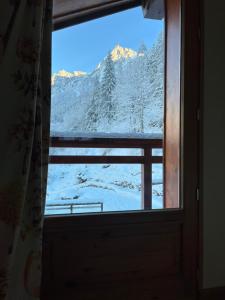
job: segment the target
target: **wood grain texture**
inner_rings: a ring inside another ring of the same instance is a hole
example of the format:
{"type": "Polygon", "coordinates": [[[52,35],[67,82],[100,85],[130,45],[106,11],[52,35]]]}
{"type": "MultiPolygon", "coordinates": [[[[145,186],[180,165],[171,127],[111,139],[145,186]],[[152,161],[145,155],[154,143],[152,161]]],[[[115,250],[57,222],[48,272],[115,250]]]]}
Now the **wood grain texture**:
{"type": "Polygon", "coordinates": [[[135,7],[141,4],[141,0],[53,0],[53,26],[54,30],[62,29],[63,28],[84,22],[101,17],[117,12],[130,8],[135,7]]]}
{"type": "Polygon", "coordinates": [[[146,147],[157,148],[162,148],[163,144],[162,138],[161,136],[157,138],[153,136],[149,135],[149,137],[145,138],[134,138],[130,137],[130,138],[123,137],[111,138],[110,135],[107,137],[89,137],[87,138],[83,137],[79,137],[67,136],[61,137],[57,136],[51,137],[50,145],[51,147],[74,148],[95,148],[93,147],[102,148],[142,148],[146,147]]]}
{"type": "Polygon", "coordinates": [[[164,153],[165,158],[164,169],[164,188],[165,194],[164,199],[166,208],[175,208],[180,206],[180,138],[181,130],[180,126],[181,110],[181,102],[180,87],[181,83],[180,74],[181,50],[181,9],[180,0],[170,0],[166,2],[166,53],[165,76],[165,109],[164,116],[165,114],[164,139],[164,153]]]}
{"type": "Polygon", "coordinates": [[[181,295],[184,290],[181,271],[182,260],[181,243],[183,211],[174,211],[149,213],[131,213],[118,215],[114,214],[107,214],[102,218],[96,215],[69,217],[54,217],[46,218],[45,223],[43,263],[43,292],[42,299],[47,299],[51,296],[55,299],[62,297],[76,297],[76,299],[136,299],[137,295],[142,295],[143,299],[164,299],[165,295],[181,295]],[[163,285],[163,290],[159,287],[163,285]]]}

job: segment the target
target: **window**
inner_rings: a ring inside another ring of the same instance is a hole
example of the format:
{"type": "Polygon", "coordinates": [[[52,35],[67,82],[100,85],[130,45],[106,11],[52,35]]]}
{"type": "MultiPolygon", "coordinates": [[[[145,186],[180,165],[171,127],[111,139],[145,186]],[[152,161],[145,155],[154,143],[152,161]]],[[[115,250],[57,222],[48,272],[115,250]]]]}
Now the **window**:
{"type": "MultiPolygon", "coordinates": [[[[44,258],[45,276],[44,281],[47,295],[64,295],[64,291],[71,299],[75,295],[81,298],[99,292],[100,298],[108,294],[109,289],[117,292],[111,296],[121,295],[121,287],[130,292],[123,297],[144,293],[149,291],[149,298],[165,298],[167,294],[174,299],[190,298],[195,295],[197,283],[198,224],[197,215],[199,203],[196,199],[196,189],[198,185],[198,153],[197,149],[198,123],[196,118],[199,98],[200,76],[199,3],[193,0],[151,0],[144,1],[146,18],[160,19],[162,15],[159,8],[165,2],[165,85],[164,133],[162,143],[157,145],[159,139],[155,140],[152,156],[158,163],[152,161],[152,169],[158,166],[163,154],[163,195],[163,209],[104,214],[76,214],[84,208],[73,207],[56,213],[73,212],[73,217],[64,216],[58,217],[46,217],[44,225],[44,258]],[[135,282],[135,290],[130,290],[130,282],[135,282]],[[88,273],[86,266],[94,266],[88,273]],[[181,15],[184,16],[181,24],[181,15]]],[[[150,139],[137,139],[133,136],[128,140],[131,144],[127,146],[127,137],[116,135],[109,137],[109,133],[95,137],[86,136],[73,138],[71,133],[66,137],[52,136],[52,146],[61,148],[50,150],[67,154],[65,147],[71,151],[70,155],[51,155],[50,167],[54,167],[62,159],[68,163],[85,164],[94,168],[98,159],[98,166],[112,164],[112,160],[119,159],[114,167],[119,168],[124,164],[141,165],[141,183],[149,183],[149,178],[156,180],[156,173],[149,172],[149,161],[143,156],[143,144],[150,139]],[[110,145],[115,147],[106,155],[97,156],[99,150],[108,149],[110,145]],[[147,174],[142,171],[146,161],[147,174]],[[132,150],[129,156],[126,149],[132,150]],[[75,156],[72,147],[77,151],[75,156]],[[92,155],[88,152],[92,148],[92,155]]],[[[71,7],[64,11],[55,13],[55,28],[60,28],[85,21],[124,9],[124,3],[137,4],[137,0],[90,0],[75,2],[80,4],[103,3],[111,5],[109,10],[101,6],[100,11],[93,13],[93,6],[86,12],[79,8],[77,13],[71,7]],[[120,3],[119,8],[114,3],[120,3]]],[[[144,196],[146,184],[141,189],[141,205],[148,200],[147,193],[151,193],[152,184],[144,196]]],[[[101,211],[101,203],[95,203],[88,211],[101,211]]],[[[70,5],[71,1],[65,0],[64,4],[70,5]]],[[[55,0],[59,5],[62,1],[55,0]]]]}
{"type": "Polygon", "coordinates": [[[163,168],[164,104],[164,25],[163,14],[156,20],[143,19],[143,14],[140,7],[127,10],[61,30],[53,33],[53,57],[51,131],[52,140],[50,154],[46,208],[46,214],[55,214],[137,210],[144,209],[161,209],[165,207],[164,195],[163,168]]]}

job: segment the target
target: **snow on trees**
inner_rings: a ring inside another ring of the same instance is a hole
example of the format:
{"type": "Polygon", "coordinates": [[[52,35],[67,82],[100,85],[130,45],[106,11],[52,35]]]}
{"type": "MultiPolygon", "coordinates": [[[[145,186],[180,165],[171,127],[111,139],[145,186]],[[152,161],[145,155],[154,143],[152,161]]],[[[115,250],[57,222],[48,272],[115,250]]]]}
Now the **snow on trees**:
{"type": "Polygon", "coordinates": [[[130,98],[130,110],[131,114],[130,121],[134,131],[141,133],[145,132],[145,109],[147,105],[147,91],[148,91],[146,71],[147,69],[147,47],[143,43],[139,49],[137,58],[133,61],[131,71],[131,84],[134,88],[132,90],[132,94],[130,98]]]}
{"type": "Polygon", "coordinates": [[[85,120],[85,131],[97,131],[98,125],[98,123],[101,117],[100,107],[101,103],[101,91],[100,84],[98,80],[96,80],[95,86],[94,88],[93,95],[88,108],[85,120]]]}
{"type": "Polygon", "coordinates": [[[110,125],[114,117],[115,111],[115,104],[113,100],[113,93],[116,83],[116,78],[115,74],[114,63],[112,60],[111,53],[109,52],[106,58],[105,63],[101,85],[101,86],[102,108],[105,113],[105,116],[110,125]]]}
{"type": "Polygon", "coordinates": [[[147,70],[146,68],[148,79],[147,83],[150,94],[152,101],[152,110],[155,113],[148,113],[149,117],[148,126],[150,128],[158,127],[157,128],[163,129],[163,118],[158,118],[157,114],[163,115],[163,110],[164,104],[163,100],[164,90],[164,47],[163,32],[158,37],[156,41],[150,49],[149,49],[147,57],[147,70]]]}
{"type": "Polygon", "coordinates": [[[147,51],[148,51],[147,47],[143,41],[138,50],[138,54],[139,56],[143,56],[146,55],[147,51]]]}
{"type": "Polygon", "coordinates": [[[161,34],[153,46],[149,50],[143,42],[137,52],[120,46],[116,46],[97,67],[94,71],[83,76],[77,76],[63,77],[59,74],[54,74],[54,84],[52,87],[52,118],[51,131],[71,131],[78,132],[135,133],[162,132],[163,116],[163,93],[164,51],[163,34],[161,34]]]}

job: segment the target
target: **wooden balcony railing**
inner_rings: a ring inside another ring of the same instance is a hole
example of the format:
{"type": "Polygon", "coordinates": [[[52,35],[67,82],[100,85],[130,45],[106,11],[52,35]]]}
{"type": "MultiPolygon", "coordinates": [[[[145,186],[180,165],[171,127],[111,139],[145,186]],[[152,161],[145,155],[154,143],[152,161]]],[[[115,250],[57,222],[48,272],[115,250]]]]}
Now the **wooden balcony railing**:
{"type": "Polygon", "coordinates": [[[163,156],[156,155],[152,155],[153,149],[162,149],[163,145],[162,136],[154,135],[146,135],[135,137],[113,136],[107,135],[107,137],[103,136],[94,137],[86,136],[81,137],[65,135],[66,136],[55,136],[51,137],[51,148],[111,148],[128,149],[126,148],[141,149],[141,155],[123,156],[116,155],[111,156],[83,155],[49,155],[49,164],[122,164],[141,164],[142,166],[142,207],[144,209],[152,209],[152,164],[163,164],[163,156]]]}

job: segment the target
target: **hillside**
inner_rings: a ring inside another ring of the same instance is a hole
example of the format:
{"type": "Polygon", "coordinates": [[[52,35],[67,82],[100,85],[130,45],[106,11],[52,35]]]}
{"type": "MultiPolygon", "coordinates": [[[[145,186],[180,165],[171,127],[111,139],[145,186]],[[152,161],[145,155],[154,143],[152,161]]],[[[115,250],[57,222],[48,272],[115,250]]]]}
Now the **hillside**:
{"type": "Polygon", "coordinates": [[[118,45],[111,51],[111,61],[110,63],[109,55],[102,60],[93,72],[89,73],[78,71],[72,72],[60,71],[52,76],[52,116],[51,131],[81,132],[134,133],[143,133],[162,132],[163,116],[163,57],[162,42],[160,38],[151,49],[147,49],[143,44],[138,52],[118,45]]]}
{"type": "MultiPolygon", "coordinates": [[[[65,132],[81,136],[102,135],[110,134],[115,136],[122,135],[148,136],[148,134],[156,134],[162,136],[163,125],[163,46],[161,36],[149,50],[143,45],[136,51],[116,45],[114,49],[105,57],[91,73],[80,71],[69,72],[64,70],[52,75],[52,101],[51,124],[51,134],[64,135],[65,132]]],[[[48,177],[47,204],[76,204],[101,202],[105,211],[137,210],[141,208],[141,165],[123,165],[109,164],[87,165],[81,164],[79,165],[50,165],[48,177]]],[[[134,149],[109,149],[51,149],[51,154],[76,155],[138,155],[134,149]]],[[[153,165],[153,208],[162,208],[162,165],[153,165]]],[[[86,212],[99,211],[101,206],[89,205],[84,204],[84,208],[78,205],[75,212],[86,212]]],[[[69,206],[58,209],[45,208],[47,213],[70,213],[69,206]]]]}

